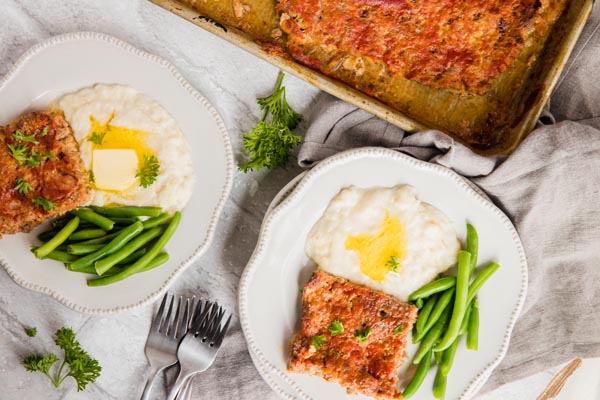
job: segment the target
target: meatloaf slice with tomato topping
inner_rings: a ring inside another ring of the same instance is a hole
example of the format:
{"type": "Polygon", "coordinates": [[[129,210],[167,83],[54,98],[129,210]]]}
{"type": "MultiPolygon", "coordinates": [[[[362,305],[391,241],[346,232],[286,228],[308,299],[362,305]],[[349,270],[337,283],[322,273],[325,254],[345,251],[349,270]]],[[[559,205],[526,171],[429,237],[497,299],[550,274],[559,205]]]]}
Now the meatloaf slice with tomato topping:
{"type": "Polygon", "coordinates": [[[288,371],[317,375],[328,381],[335,381],[347,388],[348,393],[359,393],[379,399],[400,399],[402,395],[396,389],[398,378],[398,371],[405,358],[404,351],[407,344],[407,337],[417,317],[417,308],[410,304],[402,302],[388,295],[317,270],[312,276],[304,288],[302,297],[303,309],[300,332],[296,334],[291,343],[291,356],[288,366],[288,371]]]}
{"type": "Polygon", "coordinates": [[[69,124],[59,111],[38,111],[24,115],[4,127],[0,127],[0,235],[28,231],[48,218],[62,214],[88,201],[90,197],[89,177],[84,168],[80,156],[79,148],[69,124]]]}

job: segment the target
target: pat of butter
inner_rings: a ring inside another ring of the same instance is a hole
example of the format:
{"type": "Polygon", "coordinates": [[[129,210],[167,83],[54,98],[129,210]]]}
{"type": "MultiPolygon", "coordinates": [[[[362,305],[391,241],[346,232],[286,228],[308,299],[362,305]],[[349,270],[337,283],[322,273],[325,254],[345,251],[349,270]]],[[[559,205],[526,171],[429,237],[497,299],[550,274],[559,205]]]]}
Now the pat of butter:
{"type": "Polygon", "coordinates": [[[109,149],[105,150],[93,150],[93,170],[95,185],[98,189],[118,191],[126,190],[135,184],[137,179],[136,176],[138,164],[138,158],[135,150],[123,149],[109,149]]]}

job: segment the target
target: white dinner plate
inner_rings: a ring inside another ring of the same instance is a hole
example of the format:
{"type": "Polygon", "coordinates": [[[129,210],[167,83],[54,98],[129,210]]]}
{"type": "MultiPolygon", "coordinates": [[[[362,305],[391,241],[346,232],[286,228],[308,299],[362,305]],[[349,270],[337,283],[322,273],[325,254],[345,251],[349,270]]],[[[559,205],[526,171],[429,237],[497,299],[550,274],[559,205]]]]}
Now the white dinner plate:
{"type": "MultiPolygon", "coordinates": [[[[500,263],[501,267],[481,290],[479,295],[481,315],[479,351],[469,351],[461,343],[448,382],[446,399],[469,399],[481,386],[506,353],[511,332],[525,298],[527,279],[527,267],[523,248],[517,233],[510,221],[500,210],[476,191],[461,177],[446,168],[433,164],[422,162],[397,152],[380,148],[363,148],[342,153],[325,160],[309,171],[292,192],[265,217],[256,249],[241,278],[239,296],[240,320],[254,361],[260,373],[276,392],[283,397],[298,399],[339,399],[343,398],[364,399],[364,395],[349,396],[340,385],[307,375],[286,373],[290,340],[299,327],[301,304],[298,288],[303,286],[315,267],[314,263],[304,254],[304,246],[307,235],[330,201],[343,188],[353,184],[360,187],[389,186],[408,184],[415,186],[420,198],[442,210],[453,222],[460,239],[465,241],[467,220],[477,228],[480,239],[480,265],[493,260],[500,263]]],[[[415,399],[430,399],[434,376],[434,370],[427,377],[415,399]]],[[[406,350],[410,360],[418,346],[410,344],[406,350]]],[[[409,362],[400,371],[402,381],[410,376],[406,372],[409,362]]]]}
{"type": "Polygon", "coordinates": [[[180,226],[166,248],[171,257],[167,264],[148,272],[133,276],[124,281],[104,287],[87,287],[85,274],[68,272],[61,263],[47,260],[37,260],[29,250],[39,229],[28,234],[6,235],[0,241],[0,262],[15,281],[22,286],[48,294],[74,310],[92,314],[105,314],[127,311],[153,301],[166,291],[171,282],[208,248],[212,240],[219,215],[231,190],[233,173],[233,156],[230,142],[224,123],[212,105],[185,80],[173,65],[163,59],[140,50],[111,36],[97,33],[84,32],[56,36],[35,46],[20,58],[14,67],[0,82],[0,126],[28,111],[44,108],[49,102],[66,93],[99,83],[115,83],[128,85],[158,102],[174,117],[191,147],[196,178],[192,196],[182,215],[180,226]]]}

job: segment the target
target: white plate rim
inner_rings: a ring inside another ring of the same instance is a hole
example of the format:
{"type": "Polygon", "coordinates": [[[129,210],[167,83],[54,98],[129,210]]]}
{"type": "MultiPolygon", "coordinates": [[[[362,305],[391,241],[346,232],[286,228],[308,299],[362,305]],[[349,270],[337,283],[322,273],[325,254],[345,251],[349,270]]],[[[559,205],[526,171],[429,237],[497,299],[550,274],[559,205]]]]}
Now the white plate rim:
{"type": "Polygon", "coordinates": [[[102,41],[120,48],[149,62],[155,63],[169,71],[178,82],[194,99],[202,104],[211,114],[215,121],[224,144],[226,167],[226,173],[225,182],[218,202],[212,213],[204,241],[197,247],[193,253],[182,262],[165,281],[161,287],[136,303],[112,308],[88,308],[70,301],[54,290],[48,287],[30,283],[19,275],[18,271],[12,268],[0,253],[0,264],[18,285],[48,295],[64,305],[78,312],[93,315],[106,315],[127,312],[144,306],[155,301],[164,293],[176,278],[180,275],[209,248],[213,240],[218,220],[233,187],[234,160],[232,147],[227,129],[223,120],[212,104],[188,82],[173,64],[163,58],[140,49],[113,36],[102,33],[89,31],[81,31],[62,34],[51,37],[38,43],[21,55],[12,67],[0,81],[0,90],[25,66],[30,59],[39,52],[51,47],[74,41],[87,40],[93,40],[102,41]]]}
{"type": "MultiPolygon", "coordinates": [[[[316,179],[322,174],[339,163],[343,163],[368,156],[388,157],[405,163],[413,167],[424,169],[446,176],[454,181],[473,198],[499,217],[510,232],[519,255],[521,276],[521,288],[517,302],[517,306],[513,309],[510,321],[504,334],[504,340],[495,359],[486,366],[467,386],[458,399],[463,400],[469,399],[480,389],[490,376],[492,372],[500,363],[506,354],[512,331],[525,302],[528,282],[528,270],[525,252],[521,241],[515,227],[507,216],[494,204],[480,193],[479,188],[473,188],[472,184],[453,171],[440,165],[419,160],[397,151],[379,147],[363,147],[342,152],[323,160],[305,174],[300,180],[291,193],[270,211],[265,217],[259,233],[259,237],[254,251],[240,279],[238,295],[238,304],[241,326],[254,362],[259,373],[277,394],[284,398],[290,398],[277,383],[273,381],[268,374],[273,374],[284,381],[291,388],[296,391],[297,398],[305,400],[315,400],[304,392],[283,372],[269,362],[257,346],[249,326],[247,297],[250,284],[253,276],[258,267],[266,245],[265,239],[275,217],[293,204],[294,200],[316,179]]],[[[290,190],[287,185],[284,189],[290,190]]]]}

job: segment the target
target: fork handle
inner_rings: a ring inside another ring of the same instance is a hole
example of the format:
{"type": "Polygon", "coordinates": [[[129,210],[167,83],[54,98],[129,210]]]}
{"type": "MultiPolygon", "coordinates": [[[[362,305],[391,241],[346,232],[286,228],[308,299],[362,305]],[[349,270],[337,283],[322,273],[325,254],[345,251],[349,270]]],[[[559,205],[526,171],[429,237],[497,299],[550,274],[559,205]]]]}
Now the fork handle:
{"type": "Polygon", "coordinates": [[[145,384],[144,390],[141,397],[141,400],[148,400],[150,397],[150,393],[155,380],[158,373],[164,369],[164,367],[162,368],[157,368],[151,367],[150,371],[148,375],[146,385],[145,384]]]}
{"type": "Polygon", "coordinates": [[[193,374],[192,373],[182,370],[180,370],[179,374],[169,393],[167,397],[167,400],[175,400],[178,393],[188,377],[193,374]]]}

